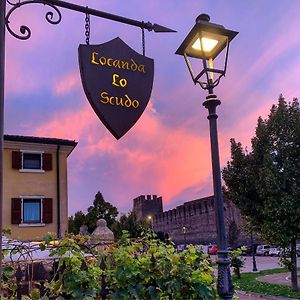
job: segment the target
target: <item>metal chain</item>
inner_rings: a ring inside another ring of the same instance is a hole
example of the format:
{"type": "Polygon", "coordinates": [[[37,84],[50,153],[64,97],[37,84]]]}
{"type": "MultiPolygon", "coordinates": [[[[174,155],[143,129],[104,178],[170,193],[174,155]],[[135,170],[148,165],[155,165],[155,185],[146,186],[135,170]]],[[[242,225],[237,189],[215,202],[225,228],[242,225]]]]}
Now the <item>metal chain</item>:
{"type": "Polygon", "coordinates": [[[144,28],[142,28],[142,44],[143,56],[145,56],[145,35],[144,28]]]}
{"type": "Polygon", "coordinates": [[[85,21],[85,32],[86,40],[86,44],[89,45],[90,39],[90,16],[87,12],[86,14],[85,21]]]}

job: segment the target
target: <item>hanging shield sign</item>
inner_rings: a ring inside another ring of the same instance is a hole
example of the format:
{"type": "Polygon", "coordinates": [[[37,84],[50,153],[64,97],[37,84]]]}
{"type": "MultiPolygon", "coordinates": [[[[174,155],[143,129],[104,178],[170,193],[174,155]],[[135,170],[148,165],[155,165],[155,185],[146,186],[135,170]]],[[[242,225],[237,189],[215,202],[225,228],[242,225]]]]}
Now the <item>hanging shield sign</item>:
{"type": "Polygon", "coordinates": [[[79,63],[82,83],[87,97],[96,114],[109,131],[118,139],[128,132],[141,116],[149,101],[153,85],[154,71],[154,60],[138,53],[131,48],[123,41],[119,37],[108,42],[98,45],[80,45],[78,50],[79,54],[79,63]]]}

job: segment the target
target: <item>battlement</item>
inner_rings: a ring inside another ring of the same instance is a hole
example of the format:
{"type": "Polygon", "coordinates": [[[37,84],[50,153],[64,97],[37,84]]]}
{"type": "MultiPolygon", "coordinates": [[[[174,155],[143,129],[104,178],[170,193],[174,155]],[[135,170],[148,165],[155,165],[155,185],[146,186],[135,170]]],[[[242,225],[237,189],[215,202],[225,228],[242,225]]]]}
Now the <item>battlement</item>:
{"type": "Polygon", "coordinates": [[[133,210],[134,210],[136,214],[138,219],[145,218],[150,215],[150,216],[154,217],[155,215],[160,213],[164,211],[163,210],[162,197],[157,197],[157,195],[140,195],[140,196],[134,199],[133,202],[133,210]]]}
{"type": "Polygon", "coordinates": [[[212,196],[194,200],[186,202],[181,205],[180,205],[173,209],[166,211],[160,213],[155,216],[154,217],[154,224],[161,222],[165,222],[167,220],[168,222],[173,221],[179,220],[191,217],[191,216],[207,214],[213,211],[214,211],[214,197],[212,196]]]}

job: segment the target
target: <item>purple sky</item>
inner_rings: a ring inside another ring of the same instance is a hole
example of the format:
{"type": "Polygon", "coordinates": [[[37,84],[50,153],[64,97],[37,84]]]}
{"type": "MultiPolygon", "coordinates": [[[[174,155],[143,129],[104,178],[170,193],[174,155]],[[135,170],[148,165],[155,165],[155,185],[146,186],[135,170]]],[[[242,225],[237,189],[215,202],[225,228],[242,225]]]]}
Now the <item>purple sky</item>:
{"type": "MultiPolygon", "coordinates": [[[[7,33],[6,38],[5,133],[14,134],[64,138],[79,141],[78,145],[69,158],[69,215],[81,209],[85,211],[91,204],[97,191],[101,191],[105,199],[115,205],[120,212],[128,212],[132,207],[132,199],[142,194],[156,194],[163,197],[165,209],[171,208],[184,202],[212,194],[212,184],[207,110],[201,105],[207,93],[193,84],[183,58],[174,53],[195,23],[196,17],[203,12],[209,14],[213,23],[218,23],[240,33],[231,43],[227,73],[215,91],[223,104],[218,108],[219,120],[219,140],[221,165],[230,159],[230,145],[229,140],[232,136],[248,147],[254,132],[258,115],[266,117],[272,104],[276,103],[280,92],[289,100],[299,95],[300,61],[300,2],[296,0],[244,0],[184,1],[180,0],[124,1],[119,0],[103,1],[72,1],[85,6],[134,19],[156,23],[177,30],[177,33],[160,33],[146,32],[146,55],[154,59],[155,65],[154,86],[149,104],[139,121],[121,140],[117,141],[97,118],[85,96],[80,79],[77,54],[78,44],[85,44],[84,25],[85,16],[79,13],[61,9],[63,19],[59,25],[50,25],[44,20],[45,6],[34,4],[19,9],[11,18],[11,26],[17,30],[19,25],[28,25],[32,31],[32,37],[27,41],[17,40],[7,33]]],[[[100,44],[119,36],[131,47],[141,53],[141,29],[103,19],[91,17],[91,44],[100,44]]]]}

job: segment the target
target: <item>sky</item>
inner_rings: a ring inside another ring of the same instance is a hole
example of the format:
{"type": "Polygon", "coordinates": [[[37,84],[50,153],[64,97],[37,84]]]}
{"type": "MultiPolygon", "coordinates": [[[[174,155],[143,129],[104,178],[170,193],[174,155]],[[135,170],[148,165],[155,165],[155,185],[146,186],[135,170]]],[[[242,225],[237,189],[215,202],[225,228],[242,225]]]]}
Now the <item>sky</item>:
{"type": "MultiPolygon", "coordinates": [[[[48,10],[41,4],[30,4],[17,9],[11,16],[9,25],[17,31],[20,25],[27,25],[32,31],[32,37],[26,41],[16,39],[6,31],[5,112],[5,133],[10,134],[69,139],[78,141],[78,145],[68,159],[68,180],[69,216],[80,210],[85,212],[92,203],[97,192],[102,192],[104,198],[118,208],[119,213],[126,213],[132,209],[132,200],[140,195],[162,195],[165,210],[176,207],[184,202],[212,195],[212,178],[209,133],[207,110],[201,105],[208,93],[192,82],[183,57],[174,54],[195,23],[196,16],[206,12],[213,22],[240,33],[231,43],[226,76],[214,91],[222,103],[218,108],[218,120],[220,159],[222,168],[230,158],[230,138],[234,138],[245,146],[251,147],[251,139],[254,135],[258,116],[266,118],[272,105],[276,103],[281,92],[288,101],[300,95],[300,2],[296,0],[185,0],[111,1],[77,0],[76,4],[137,20],[159,24],[174,29],[177,33],[163,33],[145,32],[146,46],[146,55],[154,60],[154,83],[149,103],[141,117],[132,129],[119,140],[115,139],[96,116],[84,93],[80,77],[78,61],[78,46],[85,43],[85,15],[61,8],[62,20],[57,26],[47,23],[44,17],[48,10]]],[[[91,33],[90,44],[100,44],[119,37],[137,52],[142,53],[141,30],[135,27],[91,16],[91,33]]]]}

